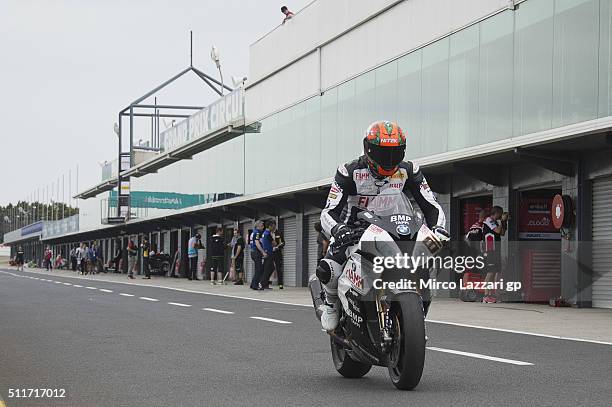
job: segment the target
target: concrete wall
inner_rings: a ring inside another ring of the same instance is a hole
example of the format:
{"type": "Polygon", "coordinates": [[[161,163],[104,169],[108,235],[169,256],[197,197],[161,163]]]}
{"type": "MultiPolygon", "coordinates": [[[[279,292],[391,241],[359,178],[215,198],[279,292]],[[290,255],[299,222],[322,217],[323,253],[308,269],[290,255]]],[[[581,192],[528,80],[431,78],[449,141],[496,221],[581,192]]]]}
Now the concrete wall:
{"type": "Polygon", "coordinates": [[[254,85],[247,88],[247,119],[256,120],[362,73],[485,17],[508,6],[508,0],[403,0],[371,0],[365,1],[343,0],[317,0],[300,12],[291,20],[271,32],[250,46],[250,63],[249,82],[254,85]]]}

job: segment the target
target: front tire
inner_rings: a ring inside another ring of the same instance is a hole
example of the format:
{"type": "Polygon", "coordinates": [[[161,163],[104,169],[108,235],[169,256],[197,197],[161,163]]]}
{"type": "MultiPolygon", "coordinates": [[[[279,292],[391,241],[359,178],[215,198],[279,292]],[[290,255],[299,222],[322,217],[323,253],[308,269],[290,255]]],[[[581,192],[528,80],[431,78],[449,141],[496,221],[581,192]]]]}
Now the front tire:
{"type": "Polygon", "coordinates": [[[393,303],[393,317],[397,332],[396,332],[390,356],[388,369],[390,377],[395,387],[401,390],[413,390],[420,381],[424,367],[425,351],[425,330],[422,300],[418,294],[403,294],[393,303]]]}
{"type": "Polygon", "coordinates": [[[359,362],[354,360],[347,354],[345,349],[332,338],[330,338],[331,344],[331,350],[333,362],[336,369],[341,375],[347,378],[360,378],[367,374],[373,365],[359,362]]]}

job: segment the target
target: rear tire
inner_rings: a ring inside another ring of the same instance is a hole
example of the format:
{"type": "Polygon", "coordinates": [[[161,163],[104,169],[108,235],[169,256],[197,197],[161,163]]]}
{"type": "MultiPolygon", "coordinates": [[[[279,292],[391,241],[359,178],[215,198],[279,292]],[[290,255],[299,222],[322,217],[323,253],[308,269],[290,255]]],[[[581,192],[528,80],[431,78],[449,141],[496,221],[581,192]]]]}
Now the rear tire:
{"type": "Polygon", "coordinates": [[[161,263],[160,268],[160,272],[159,274],[163,276],[167,275],[170,270],[170,263],[166,261],[165,261],[161,263]]]}
{"type": "Polygon", "coordinates": [[[479,301],[480,298],[481,300],[480,294],[475,290],[469,290],[467,293],[467,297],[469,302],[475,302],[479,301]]]}
{"type": "Polygon", "coordinates": [[[341,375],[347,378],[360,378],[367,374],[373,365],[359,362],[354,360],[347,354],[345,349],[332,338],[330,338],[331,344],[331,350],[333,362],[336,369],[341,375]]]}
{"type": "Polygon", "coordinates": [[[399,325],[399,337],[397,334],[393,344],[393,349],[389,358],[389,364],[388,368],[390,377],[395,387],[401,390],[412,390],[419,384],[423,371],[425,355],[425,330],[422,301],[418,294],[404,294],[399,296],[393,305],[394,309],[394,322],[399,325]]]}

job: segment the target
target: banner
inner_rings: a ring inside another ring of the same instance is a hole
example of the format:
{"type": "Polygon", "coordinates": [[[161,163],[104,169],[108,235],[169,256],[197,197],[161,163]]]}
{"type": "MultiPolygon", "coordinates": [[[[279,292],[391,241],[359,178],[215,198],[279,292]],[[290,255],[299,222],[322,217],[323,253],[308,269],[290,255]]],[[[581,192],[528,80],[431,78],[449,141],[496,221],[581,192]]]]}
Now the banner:
{"type": "MultiPolygon", "coordinates": [[[[181,209],[206,203],[205,195],[201,194],[184,194],[163,192],[131,191],[130,196],[131,207],[136,208],[176,209],[181,209]]],[[[111,191],[110,195],[109,204],[112,206],[116,204],[117,195],[116,191],[111,191]]]]}
{"type": "Polygon", "coordinates": [[[202,137],[213,131],[229,125],[239,120],[244,118],[244,88],[239,88],[222,97],[210,105],[184,120],[164,131],[160,135],[160,144],[162,151],[168,152],[191,140],[194,140],[202,137]]]}
{"type": "Polygon", "coordinates": [[[554,227],[551,215],[552,198],[522,198],[520,202],[519,221],[519,239],[542,240],[555,240],[560,239],[560,233],[554,227]]]}
{"type": "MultiPolygon", "coordinates": [[[[137,191],[130,191],[130,198],[131,208],[144,208],[167,209],[180,209],[208,203],[214,202],[239,196],[239,194],[231,193],[190,194],[186,194],[167,192],[137,191]]],[[[110,191],[108,203],[110,208],[116,206],[117,198],[117,191],[110,191]]]]}

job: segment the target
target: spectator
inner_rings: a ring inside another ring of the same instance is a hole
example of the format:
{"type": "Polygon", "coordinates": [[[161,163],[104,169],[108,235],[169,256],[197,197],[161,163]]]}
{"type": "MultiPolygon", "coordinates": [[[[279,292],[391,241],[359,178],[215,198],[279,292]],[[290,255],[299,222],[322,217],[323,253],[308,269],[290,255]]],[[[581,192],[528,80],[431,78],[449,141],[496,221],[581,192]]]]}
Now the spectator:
{"type": "Polygon", "coordinates": [[[465,241],[469,249],[469,255],[481,255],[484,247],[484,234],[483,232],[484,222],[488,215],[486,210],[483,209],[479,211],[478,220],[471,226],[469,230],[465,236],[465,241]]]}
{"type": "Polygon", "coordinates": [[[19,245],[16,255],[16,259],[15,259],[18,271],[23,271],[24,261],[24,252],[22,247],[20,246],[19,245]]]}
{"type": "Polygon", "coordinates": [[[78,266],[79,271],[82,275],[85,274],[85,266],[86,250],[86,246],[83,242],[76,250],[76,255],[78,266]]]}
{"type": "Polygon", "coordinates": [[[88,272],[91,274],[95,274],[96,269],[96,260],[97,262],[96,253],[96,243],[94,240],[89,246],[87,253],[87,264],[88,272]]]}
{"type": "Polygon", "coordinates": [[[121,263],[120,262],[123,256],[123,251],[121,247],[121,240],[117,240],[117,250],[115,254],[115,255],[110,263],[110,265],[114,266],[115,273],[120,273],[121,271],[120,267],[121,263]]]}
{"type": "Polygon", "coordinates": [[[136,266],[137,260],[138,251],[135,244],[133,240],[129,240],[127,248],[128,260],[128,278],[130,279],[134,279],[134,270],[136,266]]]}
{"type": "MultiPolygon", "coordinates": [[[[502,208],[498,206],[494,206],[491,211],[491,215],[486,218],[483,223],[483,229],[484,249],[486,257],[486,262],[487,272],[485,278],[485,282],[494,282],[501,268],[501,249],[500,244],[501,240],[501,236],[505,235],[507,227],[508,213],[504,213],[502,208]]],[[[484,303],[494,303],[498,300],[493,296],[494,290],[485,289],[483,300],[484,303]]]]}
{"type": "Polygon", "coordinates": [[[262,246],[261,240],[264,230],[264,222],[260,220],[255,223],[255,227],[250,237],[250,254],[254,264],[255,273],[250,285],[251,289],[257,290],[263,274],[263,260],[267,255],[262,246]]]}
{"type": "Polygon", "coordinates": [[[259,290],[271,289],[269,280],[271,275],[274,270],[274,239],[273,235],[276,228],[276,223],[274,220],[270,220],[267,227],[263,233],[260,241],[263,249],[266,254],[263,259],[263,275],[258,285],[259,290]]]}
{"type": "Polygon", "coordinates": [[[97,241],[95,252],[96,250],[96,267],[98,272],[103,270],[106,274],[106,271],[104,267],[104,258],[102,245],[98,242],[97,241]]]}
{"type": "Polygon", "coordinates": [[[47,271],[48,271],[53,269],[52,262],[53,253],[50,247],[47,247],[47,248],[44,253],[44,265],[47,271]]]}
{"type": "Polygon", "coordinates": [[[314,227],[315,231],[318,233],[317,238],[317,264],[325,257],[329,244],[329,240],[323,231],[322,227],[320,222],[315,222],[314,227]]]}
{"type": "Polygon", "coordinates": [[[87,250],[86,255],[86,262],[87,272],[93,274],[91,275],[96,274],[96,264],[97,260],[96,255],[95,242],[91,244],[87,250]]]}
{"type": "Polygon", "coordinates": [[[210,271],[211,281],[211,285],[215,285],[215,274],[217,275],[218,283],[223,284],[224,261],[224,251],[225,247],[223,237],[223,228],[218,227],[215,234],[211,238],[210,248],[211,252],[211,264],[210,271]]]}
{"type": "Polygon", "coordinates": [[[57,269],[61,269],[63,268],[64,260],[62,257],[61,253],[58,253],[55,259],[54,263],[54,267],[57,269]]]}
{"type": "Polygon", "coordinates": [[[282,266],[283,256],[282,251],[285,245],[285,242],[281,232],[277,229],[275,224],[275,229],[272,234],[273,236],[273,241],[274,245],[273,250],[273,260],[274,269],[276,272],[277,278],[277,282],[279,289],[283,289],[283,270],[282,266]]]}
{"type": "Polygon", "coordinates": [[[289,20],[294,17],[294,13],[289,10],[287,6],[283,6],[281,7],[281,11],[285,16],[285,17],[282,22],[282,24],[284,24],[289,20]]]}
{"type": "Polygon", "coordinates": [[[198,250],[203,248],[203,245],[201,241],[201,236],[199,232],[195,236],[191,237],[188,243],[188,249],[187,249],[190,267],[190,272],[188,275],[188,280],[193,280],[197,279],[198,254],[198,250]]]}
{"type": "Polygon", "coordinates": [[[244,285],[243,274],[244,252],[245,243],[243,238],[240,234],[239,228],[234,228],[233,234],[234,232],[233,238],[231,244],[232,255],[231,257],[233,266],[236,274],[236,278],[235,285],[244,285]]]}
{"type": "Polygon", "coordinates": [[[77,261],[76,252],[78,248],[78,245],[77,247],[73,247],[70,251],[69,257],[70,255],[71,268],[73,272],[77,270],[77,261]]]}
{"type": "Polygon", "coordinates": [[[142,265],[145,276],[143,279],[151,279],[150,272],[149,256],[150,246],[148,239],[149,238],[145,236],[141,245],[142,253],[142,265]]]}

